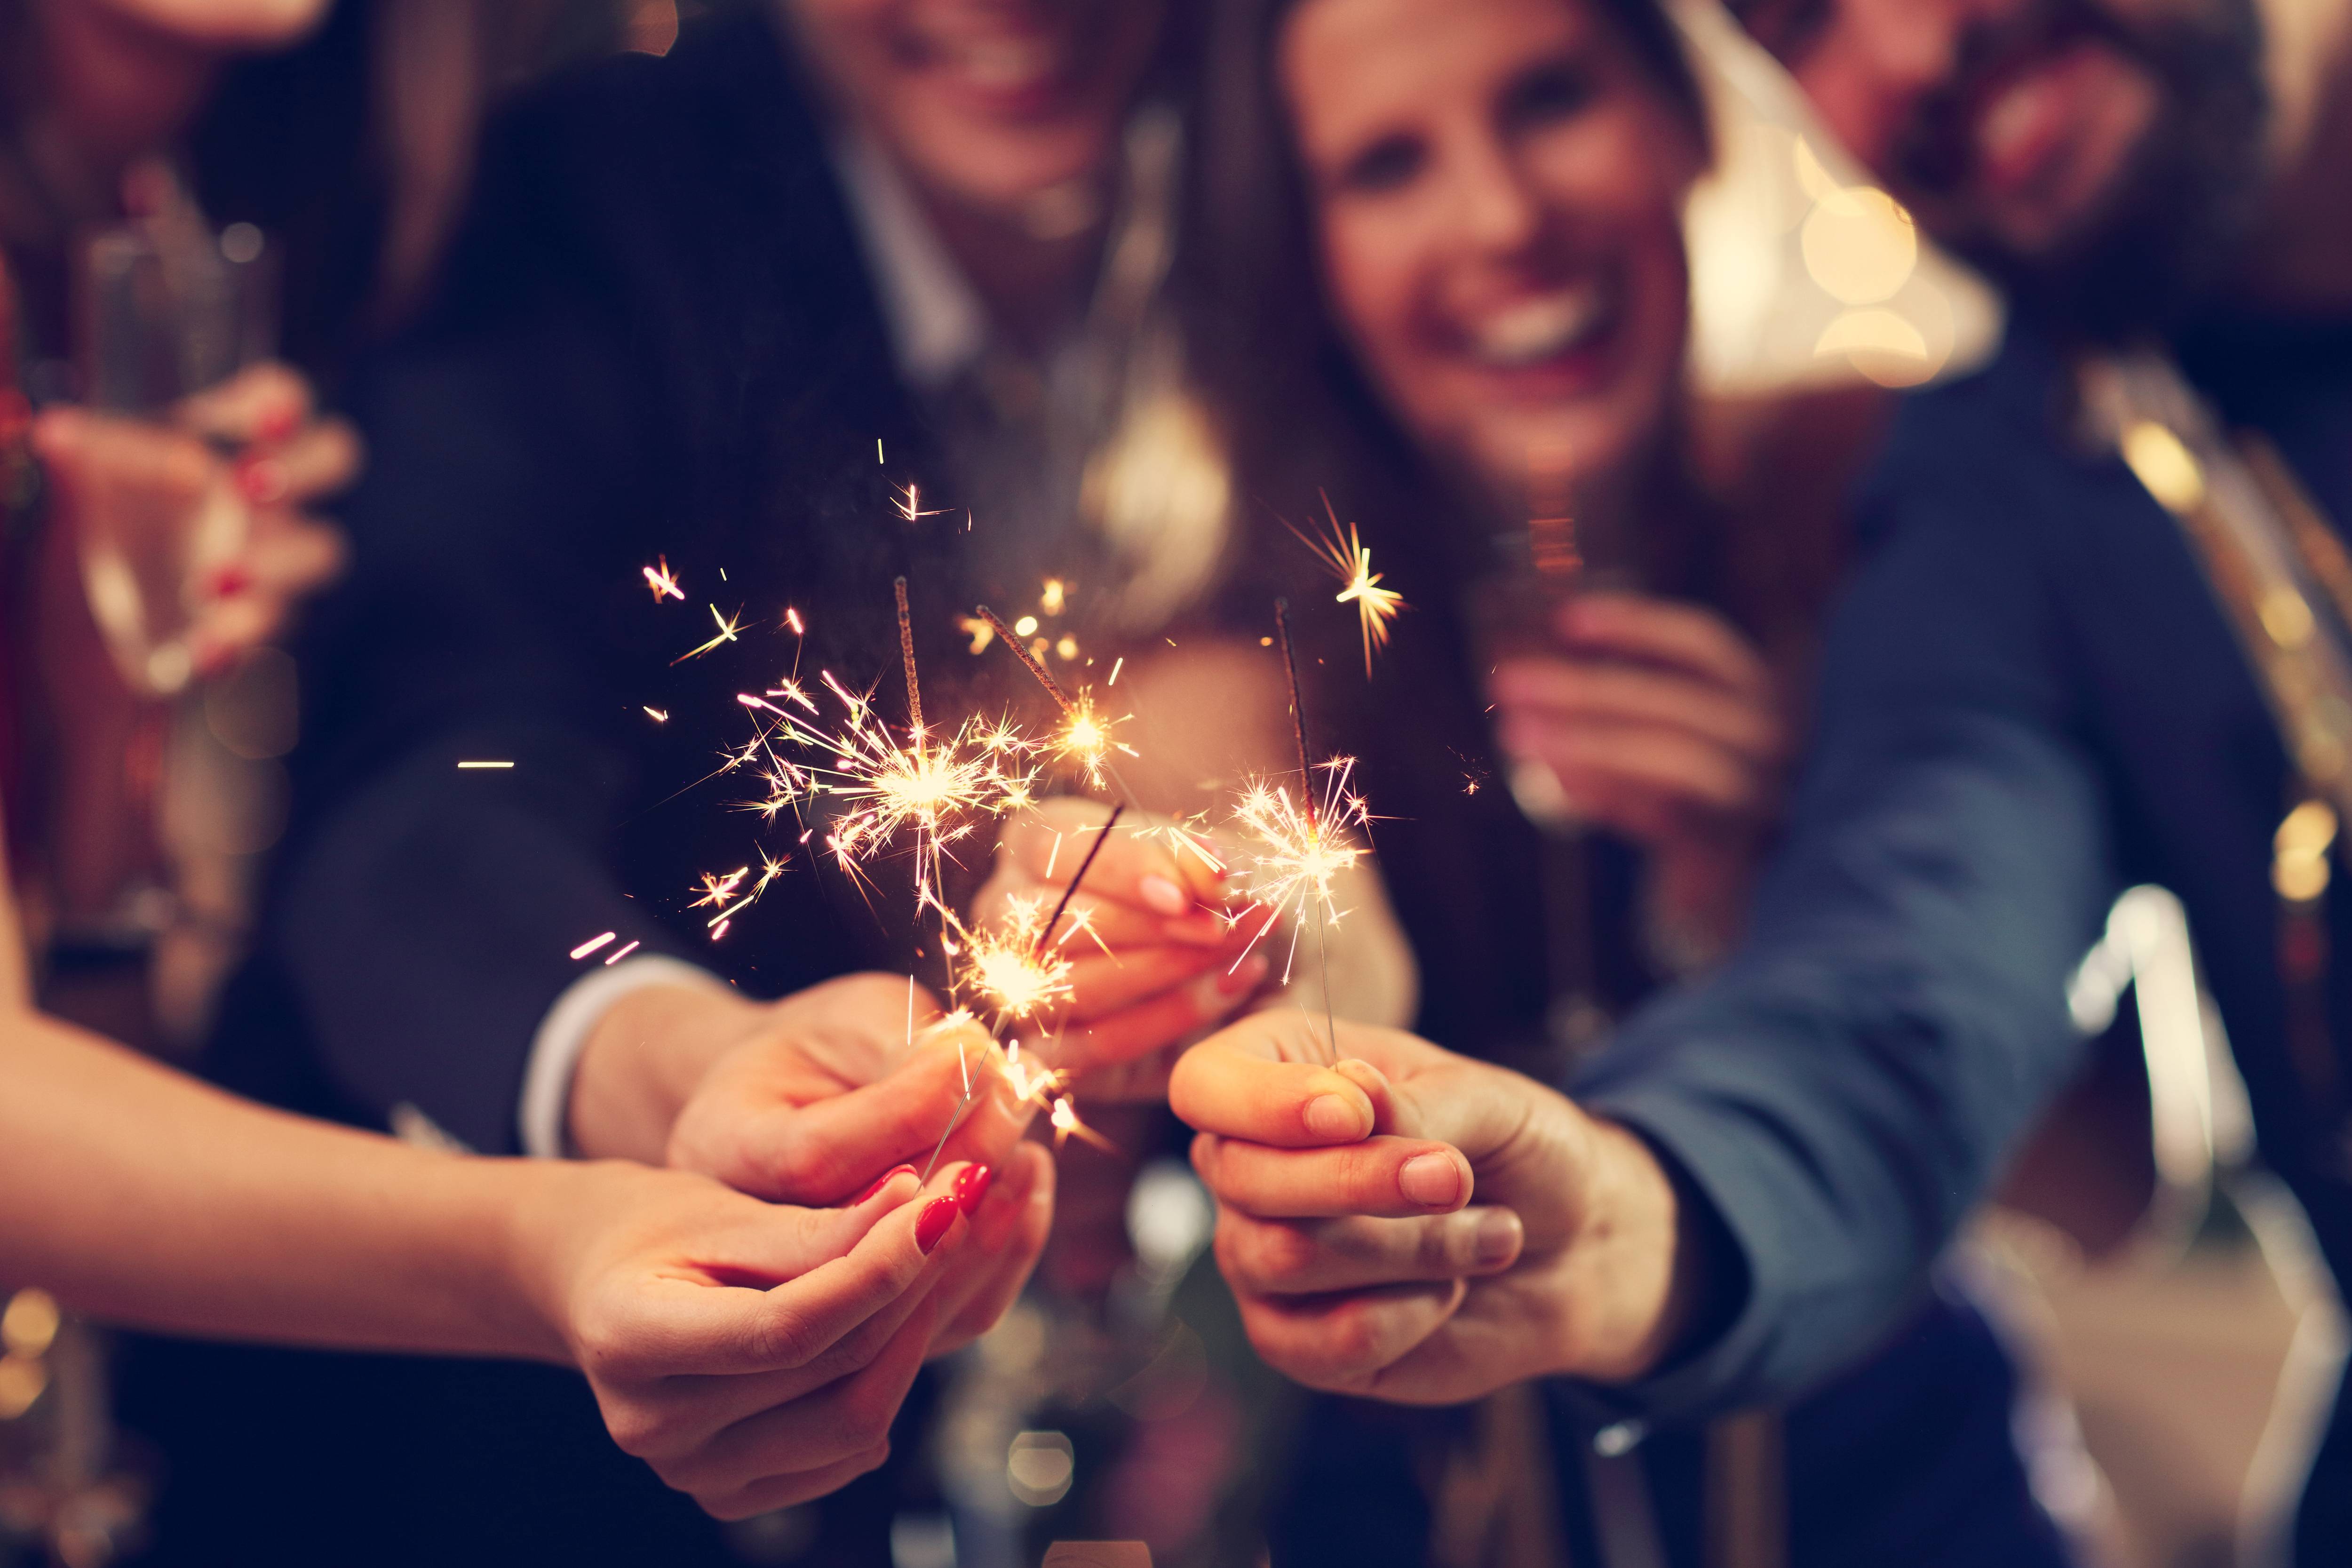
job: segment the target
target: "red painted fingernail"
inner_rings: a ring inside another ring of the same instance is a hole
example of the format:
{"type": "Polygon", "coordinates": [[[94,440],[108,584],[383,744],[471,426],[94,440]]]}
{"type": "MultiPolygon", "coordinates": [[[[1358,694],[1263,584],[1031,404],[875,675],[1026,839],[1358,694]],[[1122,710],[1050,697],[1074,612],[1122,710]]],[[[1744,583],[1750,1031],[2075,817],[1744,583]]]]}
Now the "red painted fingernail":
{"type": "Polygon", "coordinates": [[[919,1216],[916,1231],[916,1237],[919,1249],[926,1254],[934,1250],[961,1213],[957,1202],[952,1198],[943,1197],[934,1200],[926,1206],[919,1216]]]}
{"type": "Polygon", "coordinates": [[[248,590],[253,584],[252,574],[241,565],[230,564],[218,568],[212,573],[206,582],[205,590],[209,596],[219,598],[234,597],[248,590]]]}
{"type": "Polygon", "coordinates": [[[237,460],[236,479],[240,491],[250,503],[268,504],[283,498],[287,489],[286,470],[283,464],[271,458],[250,454],[237,460]]]}
{"type": "Polygon", "coordinates": [[[955,1179],[951,1187],[952,1197],[964,1215],[969,1215],[975,1212],[992,1184],[993,1173],[991,1167],[983,1163],[975,1163],[966,1167],[955,1179]]]}
{"type": "Polygon", "coordinates": [[[852,1203],[851,1206],[857,1206],[870,1200],[877,1194],[900,1173],[916,1174],[916,1168],[909,1163],[898,1165],[878,1178],[852,1203]]]}

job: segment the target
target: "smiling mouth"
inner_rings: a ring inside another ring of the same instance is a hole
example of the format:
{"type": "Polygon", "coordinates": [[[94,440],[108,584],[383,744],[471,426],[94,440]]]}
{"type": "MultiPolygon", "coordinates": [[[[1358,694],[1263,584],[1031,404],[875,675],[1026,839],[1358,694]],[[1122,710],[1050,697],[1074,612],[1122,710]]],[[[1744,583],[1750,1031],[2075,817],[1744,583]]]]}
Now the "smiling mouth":
{"type": "Polygon", "coordinates": [[[1465,330],[1469,357],[1486,368],[1503,371],[1518,370],[1554,362],[1600,341],[1613,323],[1617,313],[1614,292],[1597,280],[1589,280],[1520,300],[1502,310],[1487,313],[1465,330]]]}

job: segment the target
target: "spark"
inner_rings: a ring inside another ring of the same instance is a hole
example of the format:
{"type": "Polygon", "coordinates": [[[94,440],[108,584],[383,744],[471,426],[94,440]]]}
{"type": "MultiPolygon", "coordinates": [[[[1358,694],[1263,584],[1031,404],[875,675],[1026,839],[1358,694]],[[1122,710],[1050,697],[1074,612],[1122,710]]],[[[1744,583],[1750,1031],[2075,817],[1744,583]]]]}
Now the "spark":
{"type": "Polygon", "coordinates": [[[617,933],[612,931],[608,931],[599,935],[592,938],[572,950],[569,956],[574,961],[584,959],[615,940],[617,933]]]}
{"type": "Polygon", "coordinates": [[[1052,1100],[1049,1120],[1055,1131],[1055,1140],[1057,1150],[1073,1135],[1107,1152],[1116,1152],[1116,1147],[1109,1140],[1087,1125],[1078,1117],[1073,1101],[1065,1095],[1052,1100]]]}
{"type": "Polygon", "coordinates": [[[1044,581],[1040,601],[1040,609],[1045,616],[1055,616],[1063,613],[1067,596],[1067,585],[1059,578],[1048,578],[1044,581]]]}
{"type": "Polygon", "coordinates": [[[1090,692],[1082,690],[1076,699],[1047,671],[1039,658],[987,605],[979,605],[975,613],[991,627],[1055,703],[1065,721],[1048,747],[1056,756],[1080,769],[1095,787],[1102,787],[1107,776],[1130,805],[1134,797],[1108,759],[1113,749],[1133,755],[1133,750],[1116,741],[1110,726],[1122,721],[1105,720],[1094,708],[1090,692]]]}
{"type": "Polygon", "coordinates": [[[731,617],[722,616],[714,604],[708,607],[718,628],[718,635],[672,661],[673,666],[709,652],[725,644],[736,641],[740,630],[740,609],[731,617]]]}
{"type": "Polygon", "coordinates": [[[785,626],[797,637],[805,637],[804,624],[797,609],[792,606],[787,606],[784,616],[785,626]]]}
{"type": "Polygon", "coordinates": [[[664,710],[655,708],[648,705],[643,708],[644,711],[656,722],[667,722],[670,714],[664,710]]]}
{"type": "Polygon", "coordinates": [[[460,771],[478,770],[511,770],[516,764],[510,760],[459,760],[456,765],[460,771]]]}
{"type": "Polygon", "coordinates": [[[682,601],[687,597],[663,555],[659,558],[657,566],[646,566],[641,569],[657,604],[666,596],[682,601]]]}
{"type": "Polygon", "coordinates": [[[918,484],[911,482],[900,489],[900,493],[894,501],[894,505],[904,521],[913,522],[930,515],[940,515],[943,509],[924,510],[919,507],[919,489],[918,484]]]}
{"type": "Polygon", "coordinates": [[[1058,942],[1045,942],[1048,930],[1043,899],[1013,900],[1003,920],[978,931],[965,930],[950,916],[947,917],[952,934],[942,935],[954,972],[956,990],[971,992],[985,1002],[1000,1031],[1030,1021],[1070,999],[1074,965],[1062,950],[1076,926],[1058,942]]]}
{"type": "Polygon", "coordinates": [[[1234,806],[1233,822],[1249,847],[1243,857],[1242,883],[1253,901],[1298,920],[1313,914],[1335,924],[1348,912],[1337,904],[1336,880],[1357,865],[1363,852],[1357,840],[1370,824],[1367,804],[1352,788],[1353,757],[1336,757],[1318,765],[1326,777],[1319,799],[1295,798],[1289,786],[1256,779],[1246,786],[1234,806]]]}
{"type": "Polygon", "coordinates": [[[1107,685],[1115,686],[1123,667],[1124,658],[1121,656],[1116,659],[1108,679],[1107,685]]]}
{"type": "Polygon", "coordinates": [[[1344,605],[1353,603],[1358,610],[1367,677],[1371,675],[1373,650],[1386,647],[1394,616],[1408,606],[1400,592],[1381,585],[1384,575],[1371,571],[1370,550],[1361,543],[1359,528],[1353,521],[1341,525],[1326,492],[1322,493],[1329,531],[1311,535],[1285,521],[1289,529],[1343,584],[1334,602],[1344,605]]]}
{"type": "Polygon", "coordinates": [[[641,944],[640,941],[633,940],[607,956],[603,962],[604,966],[610,967],[617,963],[637,950],[641,944]]]}

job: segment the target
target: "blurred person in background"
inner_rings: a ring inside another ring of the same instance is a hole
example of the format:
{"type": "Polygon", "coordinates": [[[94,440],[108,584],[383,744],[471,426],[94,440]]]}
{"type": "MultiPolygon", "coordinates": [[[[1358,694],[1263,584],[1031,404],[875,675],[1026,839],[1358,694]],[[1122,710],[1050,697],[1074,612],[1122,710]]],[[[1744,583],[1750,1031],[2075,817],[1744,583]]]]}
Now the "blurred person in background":
{"type": "MultiPolygon", "coordinates": [[[[1357,756],[1379,862],[1423,977],[1417,1031],[1463,1053],[1557,1083],[1619,1016],[1732,944],[1758,861],[1778,827],[1816,632],[1834,582],[1799,568],[1836,552],[1763,537],[1702,485],[1691,450],[1682,204],[1708,160],[1706,117],[1672,24],[1644,1],[1253,0],[1218,12],[1203,92],[1196,220],[1202,336],[1249,492],[1327,527],[1326,500],[1412,605],[1367,670],[1335,658],[1313,678],[1317,745],[1357,756]]],[[[1276,1561],[1484,1562],[1544,1539],[1576,1562],[1643,1536],[1672,1563],[1724,1562],[1721,1532],[1764,1488],[1783,1534],[1750,1546],[1800,1564],[2063,1563],[2068,1555],[2032,1495],[2011,1435],[2016,1381],[1989,1325],[1948,1286],[1914,1307],[1886,1345],[1850,1344],[1844,1370],[1767,1426],[1660,1420],[1629,1458],[1583,1458],[1619,1414],[1557,1382],[1420,1423],[1355,1402],[1319,1401],[1300,1426],[1268,1527],[1276,1561]],[[1746,1472],[1730,1456],[1762,1442],[1775,1458],[1746,1472]]],[[[1517,1262],[1524,1231],[1507,1208],[1457,1214],[1419,1253],[1307,1266],[1280,1226],[1226,1218],[1219,1255],[1268,1358],[1289,1367],[1320,1292],[1486,1274],[1517,1262]]],[[[1304,565],[1307,553],[1268,521],[1269,553],[1304,565]]],[[[1486,1392],[1404,1386],[1414,1402],[1486,1392]]],[[[1324,599],[1294,574],[1294,605],[1324,599]]]]}
{"type": "MultiPolygon", "coordinates": [[[[1505,1377],[1528,1346],[1645,1414],[1780,1396],[1810,1382],[1915,1298],[1924,1268],[2078,1056],[2065,983],[2120,886],[2155,880],[2179,893],[2251,1099],[2263,1157],[2294,1190],[2339,1279],[2352,1262],[2343,911],[2336,866],[2347,757],[2345,408],[2352,264],[2342,186],[2347,20],[2338,5],[1951,5],[1833,0],[1741,8],[1751,32],[1788,65],[1827,123],[1927,226],[2009,283],[2017,312],[2000,358],[1982,374],[1911,398],[1857,504],[1871,552],[1827,641],[1816,746],[1741,951],[1711,979],[1640,1016],[1576,1085],[1580,1106],[1526,1099],[1405,1039],[1358,1035],[1362,1121],[1383,1142],[1339,1173],[1304,1128],[1294,1095],[1332,1087],[1265,1027],[1211,1043],[1179,1067],[1178,1109],[1258,1142],[1203,1147],[1227,1203],[1264,1213],[1403,1213],[1397,1173],[1443,1138],[1467,1158],[1482,1202],[1511,1205],[1528,1227],[1517,1272],[1412,1300],[1359,1297],[1290,1314],[1296,1363],[1333,1386],[1479,1386],[1505,1377]],[[1527,1331],[1487,1335],[1480,1300],[1527,1331]],[[1680,1163],[1686,1184],[1664,1181],[1654,1150],[1680,1163]]],[[[2339,1395],[2292,1526],[2294,1562],[2337,1563],[2352,1547],[2352,1404],[2339,1395]]]]}
{"type": "MultiPolygon", "coordinates": [[[[266,896],[263,943],[234,991],[215,1068],[226,1082],[300,1109],[497,1151],[669,1160],[775,1201],[837,1202],[881,1170],[775,1101],[809,1079],[848,1089],[897,1053],[930,1001],[876,969],[913,961],[911,905],[823,877],[788,817],[767,831],[733,809],[736,779],[696,786],[743,721],[734,694],[824,668],[858,686],[889,671],[879,710],[898,721],[892,577],[908,577],[927,697],[944,712],[991,689],[1037,700],[1000,649],[981,666],[957,620],[979,599],[1041,606],[1049,571],[1075,584],[1060,637],[1109,668],[1119,638],[1172,628],[1221,557],[1223,491],[1191,479],[1194,424],[1169,400],[1154,306],[1169,242],[1175,145],[1165,86],[1183,50],[1156,5],[803,3],[730,5],[684,29],[665,58],[618,58],[547,84],[497,121],[433,305],[349,383],[370,471],[344,508],[352,566],[303,645],[304,718],[290,826],[266,896]],[[757,844],[784,875],[725,927],[689,907],[699,877],[741,862],[757,844]],[[1141,428],[1146,474],[1114,484],[1092,459],[1141,428]],[[1201,498],[1179,517],[1153,509],[1171,494],[1201,498]]],[[[941,1511],[936,1482],[911,1464],[852,1489],[835,1504],[720,1539],[655,1507],[623,1529],[609,1522],[619,1487],[580,1419],[536,1447],[499,1436],[496,1454],[451,1442],[496,1377],[406,1378],[424,1408],[357,1456],[278,1440],[258,1468],[183,1429],[180,1496],[205,1519],[272,1520],[261,1560],[310,1556],[309,1531],[367,1520],[367,1552],[616,1560],[799,1550],[878,1561],[896,1515],[941,1511]]],[[[1124,955],[1156,984],[1081,1026],[1165,1044],[1226,1015],[1257,980],[1227,978],[1239,942],[1161,934],[1153,952],[1124,955]]],[[[236,1408],[247,1429],[309,1432],[383,1394],[287,1388],[287,1408],[254,1407],[235,1358],[204,1356],[179,1409],[236,1408]]],[[[1155,919],[1198,927],[1225,897],[1188,886],[1155,919]]],[[[921,1160],[939,1132],[908,1120],[902,1158],[921,1160]]],[[[1089,1211],[1120,1247],[1118,1188],[1089,1211]]]]}

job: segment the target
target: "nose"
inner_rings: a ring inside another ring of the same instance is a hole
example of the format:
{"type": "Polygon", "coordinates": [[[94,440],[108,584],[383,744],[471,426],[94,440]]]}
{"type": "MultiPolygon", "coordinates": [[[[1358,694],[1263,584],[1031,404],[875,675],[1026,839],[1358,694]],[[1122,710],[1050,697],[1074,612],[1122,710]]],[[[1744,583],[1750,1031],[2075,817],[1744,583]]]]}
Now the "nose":
{"type": "Polygon", "coordinates": [[[1484,132],[1463,136],[1451,165],[1454,231],[1461,239],[1483,253],[1512,253],[1532,243],[1541,226],[1541,205],[1526,174],[1501,138],[1484,132]]]}

